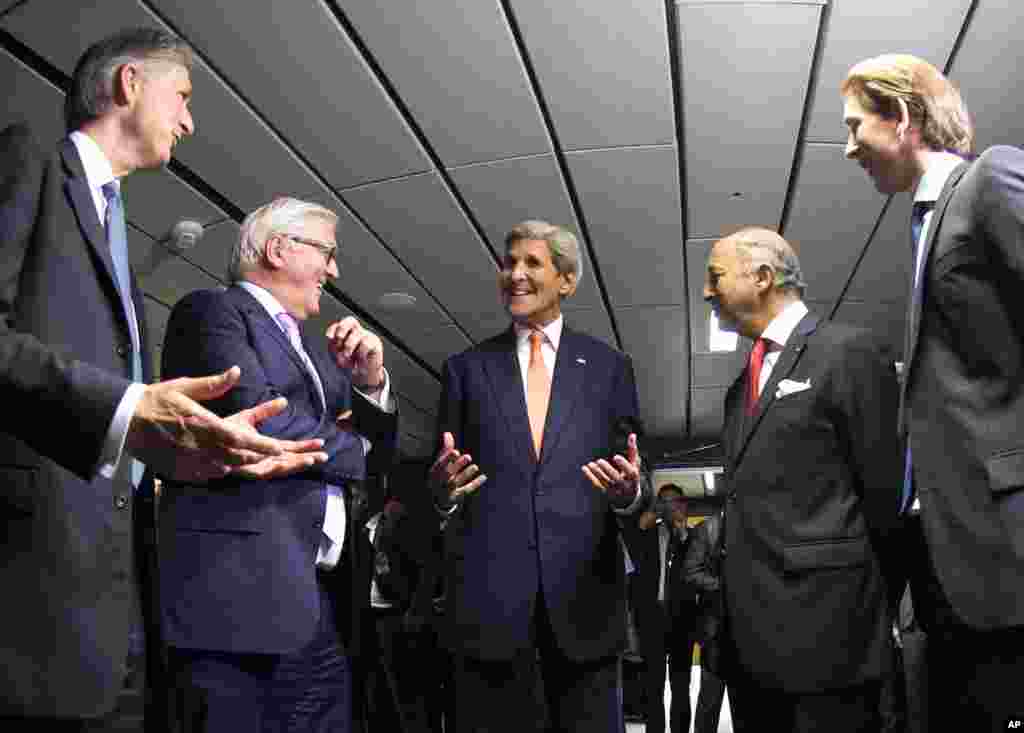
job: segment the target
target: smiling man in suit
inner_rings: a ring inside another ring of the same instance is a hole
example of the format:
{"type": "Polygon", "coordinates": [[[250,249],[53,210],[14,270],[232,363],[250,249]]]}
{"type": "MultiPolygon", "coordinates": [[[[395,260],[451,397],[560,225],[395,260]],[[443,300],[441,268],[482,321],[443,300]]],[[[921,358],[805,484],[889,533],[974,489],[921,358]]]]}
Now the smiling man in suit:
{"type": "Polygon", "coordinates": [[[280,396],[288,398],[287,409],[262,423],[261,431],[281,439],[323,439],[327,462],[281,479],[243,482],[229,477],[203,486],[167,483],[160,505],[161,593],[172,669],[184,699],[191,702],[183,716],[187,731],[347,731],[352,727],[352,646],[358,638],[357,622],[369,600],[369,574],[363,574],[369,546],[352,506],[357,483],[366,477],[370,461],[383,471],[394,454],[398,426],[380,340],[350,316],[328,326],[326,336],[300,333],[299,324],[319,314],[324,282],[339,274],[335,259],[336,214],[321,206],[283,197],[252,212],[244,221],[231,258],[229,289],[192,292],[174,307],[166,329],[163,372],[172,377],[207,373],[235,363],[242,367],[242,379],[230,393],[209,404],[216,414],[229,414],[280,396]]]}
{"type": "Polygon", "coordinates": [[[1017,147],[993,146],[970,161],[975,132],[959,90],[936,67],[912,55],[891,54],[856,63],[843,82],[844,121],[848,129],[847,157],[863,167],[881,193],[913,192],[910,234],[913,274],[905,346],[899,434],[907,441],[904,488],[905,539],[914,609],[928,637],[930,719],[961,729],[1006,730],[1010,721],[1024,718],[1018,683],[1024,673],[1024,321],[1024,153],[1017,147]]]}
{"type": "Polygon", "coordinates": [[[748,227],[716,242],[710,254],[703,293],[724,326],[754,341],[749,364],[728,391],[725,404],[724,442],[727,492],[724,514],[724,577],[726,620],[721,670],[729,686],[735,731],[772,730],[800,731],[877,731],[880,681],[887,668],[890,627],[882,553],[897,517],[900,476],[899,448],[891,429],[896,411],[897,385],[893,362],[867,331],[820,320],[802,302],[804,283],[798,259],[787,241],[772,231],[748,227]]]}
{"type": "MultiPolygon", "coordinates": [[[[179,39],[161,30],[131,27],[93,44],[77,62],[65,106],[68,137],[45,149],[28,126],[16,124],[0,132],[0,391],[5,403],[0,426],[0,584],[19,596],[0,611],[0,729],[119,730],[138,714],[139,679],[155,676],[157,628],[145,628],[150,657],[142,676],[139,606],[147,613],[150,560],[140,539],[152,530],[152,484],[140,483],[141,461],[164,474],[185,477],[220,476],[232,469],[263,476],[308,466],[319,457],[280,452],[303,447],[259,435],[252,425],[284,406],[274,401],[225,420],[193,401],[220,397],[240,376],[228,363],[219,376],[146,384],[151,377],[142,294],[128,266],[126,223],[120,182],[135,171],[166,165],[176,142],[195,130],[189,106],[191,50],[179,39]]],[[[146,723],[164,724],[158,713],[146,723]]]]}
{"type": "Polygon", "coordinates": [[[640,465],[635,434],[627,427],[637,422],[637,397],[631,361],[626,356],[564,324],[560,303],[575,292],[580,275],[580,254],[576,237],[564,228],[538,221],[524,221],[509,232],[497,284],[512,324],[507,331],[446,361],[439,415],[442,449],[430,475],[439,509],[450,513],[445,535],[447,583],[446,640],[456,655],[457,728],[461,731],[534,731],[539,719],[533,704],[538,654],[550,718],[555,730],[620,732],[619,654],[625,647],[625,579],[617,512],[628,512],[640,505],[640,465]]]}

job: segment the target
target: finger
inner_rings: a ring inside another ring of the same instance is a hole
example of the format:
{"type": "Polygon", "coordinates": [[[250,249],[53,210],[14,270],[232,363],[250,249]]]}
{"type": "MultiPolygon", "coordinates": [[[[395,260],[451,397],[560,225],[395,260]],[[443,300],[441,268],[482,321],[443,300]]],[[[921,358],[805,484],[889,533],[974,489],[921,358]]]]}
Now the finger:
{"type": "Polygon", "coordinates": [[[456,502],[460,501],[470,494],[478,490],[487,480],[487,476],[482,474],[471,482],[451,492],[450,497],[451,501],[456,502]]]}
{"type": "Polygon", "coordinates": [[[458,472],[453,478],[454,485],[458,488],[470,483],[480,472],[479,467],[475,464],[471,464],[458,472]]]}
{"type": "Polygon", "coordinates": [[[327,459],[326,454],[318,454],[314,453],[298,454],[287,453],[265,459],[259,462],[236,467],[233,472],[241,476],[260,479],[277,478],[308,469],[327,459]]]}
{"type": "Polygon", "coordinates": [[[627,440],[627,458],[629,462],[635,466],[639,466],[639,456],[637,438],[636,433],[630,433],[627,440]]]}
{"type": "Polygon", "coordinates": [[[634,464],[621,456],[617,455],[613,457],[613,462],[621,474],[625,479],[633,480],[639,476],[639,468],[634,464]]]}
{"type": "Polygon", "coordinates": [[[265,420],[280,414],[287,406],[287,399],[283,397],[278,397],[255,406],[236,413],[229,418],[238,422],[243,422],[254,427],[265,420]]]}
{"type": "Polygon", "coordinates": [[[582,466],[583,472],[594,487],[602,491],[605,491],[605,486],[595,473],[591,469],[590,464],[582,466]]]}
{"type": "Polygon", "coordinates": [[[448,464],[446,472],[447,474],[446,478],[450,483],[454,482],[456,476],[472,463],[472,458],[467,454],[462,454],[448,464]]]}
{"type": "Polygon", "coordinates": [[[239,366],[234,366],[224,372],[211,376],[194,378],[185,377],[161,383],[161,386],[178,391],[190,398],[197,401],[204,401],[218,398],[223,395],[236,385],[240,378],[241,372],[239,366]]]}
{"type": "Polygon", "coordinates": [[[341,422],[350,420],[352,416],[352,410],[350,409],[339,414],[336,418],[336,422],[341,422]]]}
{"type": "Polygon", "coordinates": [[[620,474],[607,460],[601,459],[589,464],[598,476],[607,483],[612,483],[620,479],[620,474]]]}

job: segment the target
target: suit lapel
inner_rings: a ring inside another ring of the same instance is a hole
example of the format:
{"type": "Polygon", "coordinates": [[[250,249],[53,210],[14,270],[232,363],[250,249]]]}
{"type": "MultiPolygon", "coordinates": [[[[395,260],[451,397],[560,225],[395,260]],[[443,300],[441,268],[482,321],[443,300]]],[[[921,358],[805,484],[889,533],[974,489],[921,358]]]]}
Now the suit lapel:
{"type": "Polygon", "coordinates": [[[817,328],[818,318],[812,313],[807,313],[796,326],[774,366],[770,376],[760,396],[753,415],[743,415],[743,427],[735,458],[738,462],[750,440],[767,411],[775,401],[775,392],[780,381],[787,378],[796,366],[806,347],[806,342],[809,336],[817,328]]]}
{"type": "Polygon", "coordinates": [[[494,344],[494,348],[486,352],[484,368],[496,399],[495,401],[508,426],[508,432],[519,451],[533,460],[533,441],[530,429],[523,382],[516,351],[516,341],[514,329],[510,327],[494,344]]]}
{"type": "Polygon", "coordinates": [[[546,463],[549,457],[555,453],[555,447],[567,424],[574,408],[584,380],[586,368],[586,359],[580,347],[582,342],[571,329],[563,326],[559,347],[557,352],[550,399],[546,418],[542,449],[541,464],[546,463]]]}

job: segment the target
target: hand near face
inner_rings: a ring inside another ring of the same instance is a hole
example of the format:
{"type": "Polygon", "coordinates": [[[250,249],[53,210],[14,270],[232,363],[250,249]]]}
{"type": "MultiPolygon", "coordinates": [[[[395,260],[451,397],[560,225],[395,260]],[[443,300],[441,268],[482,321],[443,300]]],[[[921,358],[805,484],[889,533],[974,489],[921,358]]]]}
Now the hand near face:
{"type": "Polygon", "coordinates": [[[453,433],[445,432],[442,438],[442,444],[437,458],[429,471],[428,480],[437,503],[442,506],[460,503],[465,497],[474,492],[486,482],[487,478],[472,461],[472,457],[455,449],[453,433]]]}
{"type": "Polygon", "coordinates": [[[618,507],[629,506],[635,499],[639,490],[641,462],[638,450],[636,433],[630,433],[627,440],[627,457],[615,454],[610,461],[601,459],[582,466],[582,470],[594,487],[606,493],[611,503],[618,507]]]}
{"type": "Polygon", "coordinates": [[[360,389],[377,388],[383,385],[385,378],[383,364],[383,345],[381,339],[375,334],[364,329],[356,318],[349,316],[329,326],[326,332],[329,349],[338,366],[343,369],[351,369],[353,384],[360,389]]]}

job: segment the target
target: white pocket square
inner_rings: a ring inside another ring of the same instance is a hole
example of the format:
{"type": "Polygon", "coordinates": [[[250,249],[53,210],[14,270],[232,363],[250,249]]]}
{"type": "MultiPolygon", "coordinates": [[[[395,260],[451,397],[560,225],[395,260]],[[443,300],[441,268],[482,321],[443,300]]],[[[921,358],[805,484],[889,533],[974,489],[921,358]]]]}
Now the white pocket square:
{"type": "Polygon", "coordinates": [[[809,377],[805,382],[801,382],[788,379],[783,379],[778,383],[775,398],[780,399],[789,395],[810,389],[811,385],[809,377]]]}

